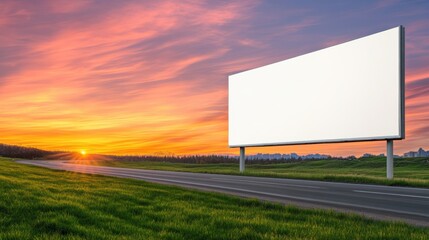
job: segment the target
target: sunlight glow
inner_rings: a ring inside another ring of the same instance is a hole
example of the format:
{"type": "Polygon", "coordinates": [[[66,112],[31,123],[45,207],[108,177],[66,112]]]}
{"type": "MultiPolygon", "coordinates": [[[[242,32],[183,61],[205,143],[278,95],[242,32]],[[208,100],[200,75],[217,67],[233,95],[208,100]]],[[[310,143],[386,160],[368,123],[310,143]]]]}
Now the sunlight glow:
{"type": "MultiPolygon", "coordinates": [[[[423,14],[429,7],[429,3],[414,4],[355,1],[352,8],[340,3],[328,9],[321,1],[305,7],[299,2],[280,1],[275,4],[268,1],[153,1],[149,4],[143,1],[103,1],[102,11],[97,1],[43,1],[39,4],[27,1],[0,0],[0,143],[38,148],[58,152],[66,151],[64,158],[69,157],[89,161],[99,154],[116,155],[155,155],[162,153],[181,155],[206,154],[239,154],[238,148],[228,148],[228,75],[272,63],[317,49],[330,46],[401,24],[407,27],[406,60],[406,140],[395,142],[395,152],[399,154],[420,147],[429,148],[429,123],[429,69],[425,63],[429,61],[429,14],[423,14]],[[380,25],[367,26],[355,9],[373,9],[364,13],[380,25]],[[326,16],[337,10],[343,13],[336,24],[331,25],[331,20],[326,16]],[[284,11],[293,16],[301,16],[304,8],[310,17],[292,21],[290,17],[284,17],[284,11]],[[343,29],[345,23],[353,25],[353,29],[343,29]],[[321,32],[316,27],[331,26],[321,32]]],[[[385,141],[333,144],[320,144],[248,148],[247,154],[268,153],[326,154],[337,156],[361,155],[365,153],[381,153],[386,151],[385,141]]],[[[334,72],[337,66],[331,66],[334,72]]]]}

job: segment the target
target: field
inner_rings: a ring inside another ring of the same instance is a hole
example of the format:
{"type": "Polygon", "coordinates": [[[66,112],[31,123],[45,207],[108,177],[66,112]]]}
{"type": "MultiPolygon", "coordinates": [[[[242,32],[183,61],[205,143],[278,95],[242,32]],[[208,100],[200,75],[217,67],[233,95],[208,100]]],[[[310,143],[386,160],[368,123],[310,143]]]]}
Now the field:
{"type": "Polygon", "coordinates": [[[196,191],[133,180],[58,171],[18,164],[8,159],[0,158],[0,239],[110,239],[114,238],[127,239],[297,239],[429,239],[429,228],[419,228],[404,224],[371,220],[359,216],[320,210],[307,210],[249,199],[242,199],[221,194],[196,191]]]}
{"type": "MultiPolygon", "coordinates": [[[[328,160],[304,161],[287,163],[271,164],[250,164],[247,160],[245,175],[276,177],[304,179],[361,183],[367,183],[402,186],[429,187],[429,158],[412,158],[394,159],[395,166],[394,171],[395,176],[394,180],[387,180],[385,173],[386,160],[382,157],[371,157],[352,160],[332,159],[328,160]]],[[[238,164],[229,163],[227,164],[199,164],[177,163],[142,161],[100,161],[82,160],[75,162],[81,164],[91,164],[117,167],[138,168],[158,170],[181,171],[207,173],[234,174],[240,174],[238,164]]]]}

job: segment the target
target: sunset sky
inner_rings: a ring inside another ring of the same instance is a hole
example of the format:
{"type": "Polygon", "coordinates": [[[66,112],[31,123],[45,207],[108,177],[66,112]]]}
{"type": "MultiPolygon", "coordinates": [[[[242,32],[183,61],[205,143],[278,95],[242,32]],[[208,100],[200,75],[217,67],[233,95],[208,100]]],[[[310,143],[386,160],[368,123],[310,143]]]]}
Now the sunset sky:
{"type": "MultiPolygon", "coordinates": [[[[401,25],[406,29],[406,139],[394,142],[396,154],[422,147],[429,150],[429,1],[166,1],[137,1],[75,0],[29,1],[1,0],[0,8],[0,143],[37,147],[50,150],[80,151],[84,149],[89,153],[136,154],[238,154],[238,149],[228,149],[227,97],[227,75],[289,58],[401,25]]],[[[368,142],[258,148],[248,148],[247,153],[295,152],[301,154],[318,152],[335,155],[360,155],[365,152],[380,153],[385,152],[385,142],[368,142]]]]}

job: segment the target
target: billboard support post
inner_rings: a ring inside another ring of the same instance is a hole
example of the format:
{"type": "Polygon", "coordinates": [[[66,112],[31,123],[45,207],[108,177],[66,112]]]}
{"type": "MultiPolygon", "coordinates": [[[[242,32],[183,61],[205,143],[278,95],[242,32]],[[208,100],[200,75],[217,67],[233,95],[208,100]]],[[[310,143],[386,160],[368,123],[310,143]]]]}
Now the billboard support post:
{"type": "Polygon", "coordinates": [[[386,165],[387,175],[387,179],[391,180],[393,179],[394,171],[393,160],[394,162],[393,151],[393,140],[387,140],[387,160],[386,165]]]}
{"type": "Polygon", "coordinates": [[[245,147],[240,147],[240,166],[239,168],[241,173],[243,173],[245,169],[245,147]]]}

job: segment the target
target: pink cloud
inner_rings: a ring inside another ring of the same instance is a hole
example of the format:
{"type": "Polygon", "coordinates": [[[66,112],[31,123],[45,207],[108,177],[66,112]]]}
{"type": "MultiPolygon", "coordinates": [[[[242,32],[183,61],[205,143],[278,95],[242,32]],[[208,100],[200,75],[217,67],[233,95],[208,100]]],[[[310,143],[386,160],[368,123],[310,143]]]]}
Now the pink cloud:
{"type": "Polygon", "coordinates": [[[76,12],[83,9],[88,6],[91,2],[90,0],[75,0],[71,1],[67,0],[57,0],[53,1],[49,1],[47,2],[51,9],[53,13],[69,13],[76,12]]]}
{"type": "MultiPolygon", "coordinates": [[[[0,115],[4,135],[0,138],[2,142],[31,145],[51,149],[78,149],[84,147],[98,152],[125,153],[148,153],[167,150],[178,152],[186,152],[193,143],[212,134],[215,141],[221,131],[223,141],[226,133],[224,118],[204,118],[205,115],[212,116],[216,111],[207,110],[207,106],[226,101],[226,89],[192,92],[199,80],[194,76],[180,76],[184,70],[195,64],[221,57],[228,52],[228,48],[220,48],[198,52],[177,53],[169,51],[182,46],[189,47],[208,38],[211,42],[214,34],[222,36],[222,26],[238,18],[242,13],[240,4],[228,4],[213,8],[210,14],[206,14],[206,6],[202,4],[180,3],[167,1],[149,5],[128,4],[99,16],[92,16],[92,21],[86,22],[77,21],[61,23],[51,34],[26,46],[28,56],[35,56],[25,62],[25,67],[3,78],[3,85],[0,92],[6,101],[0,104],[7,111],[7,115],[0,115]],[[187,31],[189,27],[207,29],[211,31],[199,31],[198,35],[186,35],[156,44],[156,49],[147,48],[143,46],[174,31],[187,31]],[[172,81],[177,77],[189,79],[185,81],[172,81]]],[[[91,4],[86,2],[69,5],[54,6],[54,12],[68,13],[81,11],[91,4]]],[[[214,150],[204,149],[200,150],[209,152],[214,150]]]]}
{"type": "MultiPolygon", "coordinates": [[[[37,4],[30,2],[4,1],[0,3],[0,51],[0,94],[3,98],[0,102],[0,142],[27,145],[51,149],[62,149],[71,150],[84,148],[91,152],[128,154],[135,153],[173,152],[178,154],[201,153],[237,153],[236,149],[227,149],[227,75],[294,56],[315,47],[327,37],[321,37],[317,44],[308,44],[318,33],[308,35],[306,31],[320,25],[324,16],[311,15],[308,9],[288,8],[275,16],[263,13],[256,13],[255,8],[262,2],[160,1],[150,2],[130,1],[122,2],[106,1],[102,3],[95,1],[43,1],[37,4]],[[273,24],[284,19],[288,20],[277,24],[273,24]]],[[[427,136],[425,125],[429,110],[424,106],[427,99],[425,79],[429,77],[426,67],[421,64],[428,49],[423,22],[410,24],[407,32],[412,36],[407,47],[407,53],[410,61],[407,67],[407,140],[397,144],[398,151],[406,151],[410,146],[425,145],[423,136],[427,136]]],[[[279,147],[250,149],[249,152],[295,151],[300,153],[313,152],[344,154],[352,154],[364,151],[383,151],[384,143],[352,143],[305,146],[279,147]]],[[[332,45],[349,37],[345,36],[326,43],[332,45]]]]}

